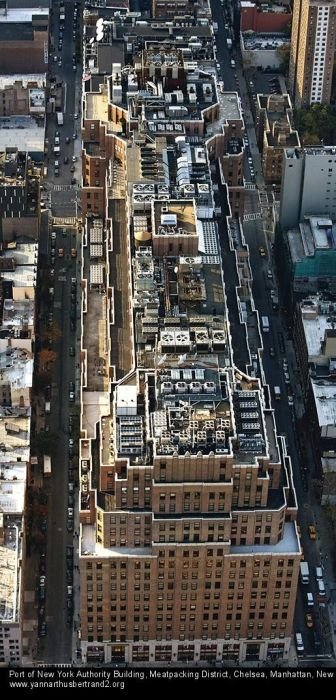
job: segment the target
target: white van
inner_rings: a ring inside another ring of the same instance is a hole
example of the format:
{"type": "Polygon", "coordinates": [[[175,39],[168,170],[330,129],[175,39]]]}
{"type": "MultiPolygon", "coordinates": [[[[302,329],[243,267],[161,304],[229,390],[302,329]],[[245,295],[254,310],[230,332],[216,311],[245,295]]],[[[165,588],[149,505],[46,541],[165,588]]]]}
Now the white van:
{"type": "Polygon", "coordinates": [[[304,651],[304,647],[302,635],[301,633],[297,633],[295,634],[296,648],[298,652],[302,652],[304,651]]]}
{"type": "Polygon", "coordinates": [[[316,580],[318,581],[323,578],[323,574],[322,567],[319,567],[319,566],[315,568],[316,580]]]}
{"type": "Polygon", "coordinates": [[[326,596],[326,592],[325,585],[322,579],[320,579],[317,581],[318,591],[318,595],[323,598],[326,596]]]}
{"type": "Polygon", "coordinates": [[[310,592],[308,592],[307,595],[307,603],[308,607],[310,607],[314,606],[314,601],[313,594],[310,592]]]}

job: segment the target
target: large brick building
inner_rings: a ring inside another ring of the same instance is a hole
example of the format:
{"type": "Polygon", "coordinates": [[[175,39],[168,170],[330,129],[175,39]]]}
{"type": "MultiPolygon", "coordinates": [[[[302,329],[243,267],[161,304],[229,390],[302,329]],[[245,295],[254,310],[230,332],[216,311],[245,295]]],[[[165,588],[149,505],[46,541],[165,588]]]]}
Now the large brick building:
{"type": "MultiPolygon", "coordinates": [[[[237,304],[223,280],[221,245],[229,230],[220,207],[215,207],[215,191],[227,188],[233,216],[231,230],[238,229],[242,192],[243,122],[236,93],[219,93],[213,70],[201,74],[182,26],[178,48],[172,40],[159,47],[155,38],[133,55],[131,68],[112,62],[112,72],[85,94],[83,120],[83,224],[82,272],[81,403],[79,453],[79,493],[80,643],[83,662],[144,663],[236,661],[287,658],[290,645],[301,551],[296,526],[297,505],[285,440],[278,436],[268,388],[247,373],[248,365],[236,370],[226,294],[237,304]]],[[[242,272],[241,295],[250,300],[248,248],[232,249],[232,264],[242,272]]],[[[238,306],[234,309],[242,340],[248,336],[247,322],[239,321],[238,306]]]]}
{"type": "Polygon", "coordinates": [[[308,106],[315,103],[329,103],[331,95],[335,48],[335,36],[336,5],[335,0],[294,0],[291,42],[290,65],[289,71],[290,87],[294,106],[298,108],[308,106]]]}

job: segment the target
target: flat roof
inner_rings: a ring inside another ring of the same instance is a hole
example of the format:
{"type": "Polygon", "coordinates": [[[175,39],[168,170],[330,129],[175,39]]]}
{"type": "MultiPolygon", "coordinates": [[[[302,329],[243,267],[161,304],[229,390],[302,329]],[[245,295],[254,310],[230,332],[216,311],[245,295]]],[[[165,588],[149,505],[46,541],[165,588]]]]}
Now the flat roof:
{"type": "Polygon", "coordinates": [[[308,318],[303,315],[302,320],[308,354],[308,358],[319,357],[322,353],[321,348],[321,344],[325,337],[326,330],[332,330],[334,326],[332,322],[327,319],[331,318],[325,314],[320,314],[313,318],[308,318]]]}
{"type": "Polygon", "coordinates": [[[40,127],[32,116],[14,116],[12,117],[0,117],[0,152],[6,150],[6,148],[16,148],[20,151],[26,151],[29,153],[44,153],[45,128],[43,119],[40,127]]]}
{"type": "Polygon", "coordinates": [[[31,7],[29,8],[10,8],[6,10],[6,14],[1,14],[0,25],[3,24],[18,23],[31,22],[33,16],[39,16],[49,17],[49,7],[31,7]]]}
{"type": "Polygon", "coordinates": [[[237,92],[225,92],[223,93],[219,93],[218,98],[219,103],[221,108],[221,115],[224,119],[229,121],[236,120],[241,120],[242,118],[241,110],[240,105],[240,101],[237,92]]]}
{"type": "Polygon", "coordinates": [[[46,72],[41,74],[20,74],[0,75],[0,89],[4,89],[11,86],[15,83],[20,83],[26,89],[30,83],[35,83],[34,87],[41,88],[46,87],[46,72]]]}
{"type": "Polygon", "coordinates": [[[108,122],[108,101],[107,94],[101,93],[85,93],[85,113],[84,117],[87,119],[93,119],[98,120],[104,122],[108,122]]]}
{"type": "Polygon", "coordinates": [[[317,414],[320,427],[332,425],[336,427],[336,385],[329,383],[318,383],[311,379],[311,384],[314,396],[317,414]]]}
{"type": "Polygon", "coordinates": [[[15,622],[18,618],[19,597],[18,599],[20,576],[19,562],[20,544],[21,541],[19,535],[22,525],[20,519],[7,519],[6,525],[4,529],[4,542],[0,546],[0,620],[3,622],[15,622]]]}
{"type": "Polygon", "coordinates": [[[159,229],[162,223],[160,218],[163,216],[175,215],[177,222],[176,229],[181,228],[188,235],[197,235],[197,224],[194,201],[185,199],[181,202],[178,200],[171,200],[168,202],[162,202],[154,199],[154,208],[155,230],[154,235],[160,235],[159,229]]]}
{"type": "Polygon", "coordinates": [[[260,544],[262,545],[239,545],[231,546],[231,554],[241,554],[245,555],[250,554],[272,554],[277,555],[281,553],[291,555],[300,553],[301,551],[300,543],[298,538],[296,528],[294,522],[284,523],[283,536],[278,543],[270,545],[260,544]]]}

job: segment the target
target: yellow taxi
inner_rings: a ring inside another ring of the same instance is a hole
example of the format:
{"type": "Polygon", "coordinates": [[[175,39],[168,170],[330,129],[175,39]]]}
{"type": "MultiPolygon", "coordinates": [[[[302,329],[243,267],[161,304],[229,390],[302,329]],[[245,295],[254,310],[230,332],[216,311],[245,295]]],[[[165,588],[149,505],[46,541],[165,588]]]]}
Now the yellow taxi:
{"type": "Polygon", "coordinates": [[[309,537],[312,540],[316,540],[317,538],[317,533],[315,525],[309,525],[308,529],[309,537]]]}

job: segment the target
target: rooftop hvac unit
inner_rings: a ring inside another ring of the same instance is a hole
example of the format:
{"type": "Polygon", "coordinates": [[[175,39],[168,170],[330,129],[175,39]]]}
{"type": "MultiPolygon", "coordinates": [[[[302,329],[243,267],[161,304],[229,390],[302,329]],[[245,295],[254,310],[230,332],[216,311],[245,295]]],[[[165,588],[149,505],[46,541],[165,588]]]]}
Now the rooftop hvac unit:
{"type": "Polygon", "coordinates": [[[183,188],[184,194],[195,194],[195,186],[192,184],[186,184],[188,185],[184,185],[183,188]]]}
{"type": "Polygon", "coordinates": [[[225,437],[226,437],[225,431],[216,431],[215,437],[217,442],[225,441],[225,437]]]}
{"type": "Polygon", "coordinates": [[[209,339],[207,334],[208,333],[200,331],[202,332],[196,332],[195,337],[197,345],[199,343],[208,343],[209,339]]]}
{"type": "Polygon", "coordinates": [[[214,382],[205,382],[204,385],[204,391],[207,393],[214,393],[216,388],[216,386],[214,382]]]}
{"type": "Polygon", "coordinates": [[[145,195],[141,194],[137,194],[133,196],[133,201],[141,202],[145,201],[146,197],[145,195]]]}
{"type": "Polygon", "coordinates": [[[168,201],[169,199],[169,195],[168,193],[166,194],[159,194],[157,198],[158,198],[159,201],[168,201]]]}
{"type": "Polygon", "coordinates": [[[207,184],[198,184],[197,188],[199,193],[209,193],[209,185],[207,184]]]}
{"type": "Polygon", "coordinates": [[[176,226],[177,224],[177,215],[175,214],[163,214],[165,215],[161,215],[161,225],[166,226],[176,226]]]}
{"type": "Polygon", "coordinates": [[[189,344],[189,334],[186,332],[175,333],[175,340],[177,345],[185,345],[189,344]]]}
{"type": "Polygon", "coordinates": [[[205,442],[206,440],[206,431],[199,431],[201,430],[197,431],[197,441],[200,442],[205,442]]]}
{"type": "MultiPolygon", "coordinates": [[[[201,393],[202,391],[202,384],[199,382],[191,382],[189,386],[190,392],[193,393],[201,393]]],[[[197,428],[197,423],[196,426],[197,428]]]]}
{"type": "Polygon", "coordinates": [[[165,332],[164,331],[161,335],[161,343],[167,345],[174,345],[175,341],[175,337],[173,333],[165,332]]]}
{"type": "Polygon", "coordinates": [[[161,385],[161,392],[166,394],[167,393],[172,393],[173,391],[173,384],[170,382],[163,382],[161,385]]]}
{"type": "Polygon", "coordinates": [[[214,421],[212,420],[209,420],[205,421],[204,425],[206,429],[213,429],[214,427],[214,421]]]}
{"type": "Polygon", "coordinates": [[[175,385],[175,389],[177,393],[186,393],[187,391],[187,386],[186,382],[177,382],[175,385]]]}
{"type": "Polygon", "coordinates": [[[215,344],[220,344],[225,343],[225,333],[223,332],[217,331],[212,334],[213,342],[215,344]]]}

